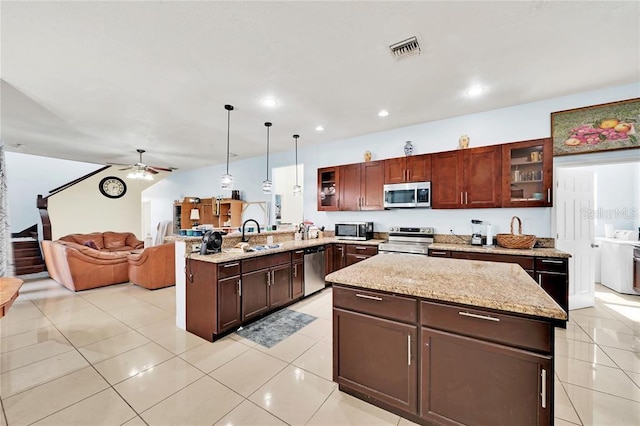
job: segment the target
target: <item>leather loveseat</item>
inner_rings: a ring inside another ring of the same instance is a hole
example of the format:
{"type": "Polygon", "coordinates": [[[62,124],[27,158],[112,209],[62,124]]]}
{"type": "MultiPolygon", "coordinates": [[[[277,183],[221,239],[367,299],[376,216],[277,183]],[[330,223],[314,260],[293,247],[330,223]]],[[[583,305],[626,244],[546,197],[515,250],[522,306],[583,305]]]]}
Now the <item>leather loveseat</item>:
{"type": "Polygon", "coordinates": [[[132,251],[143,249],[145,243],[137,239],[133,233],[127,232],[99,232],[88,234],[73,234],[65,236],[55,241],[42,241],[42,250],[49,275],[56,281],[71,290],[78,291],[129,281],[128,271],[129,267],[128,256],[132,251]]]}

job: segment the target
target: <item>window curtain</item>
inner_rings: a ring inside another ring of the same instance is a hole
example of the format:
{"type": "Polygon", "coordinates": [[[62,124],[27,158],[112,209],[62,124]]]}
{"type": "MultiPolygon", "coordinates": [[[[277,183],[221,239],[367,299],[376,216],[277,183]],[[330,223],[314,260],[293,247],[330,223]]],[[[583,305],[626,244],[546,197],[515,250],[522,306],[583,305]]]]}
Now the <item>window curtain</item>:
{"type": "Polygon", "coordinates": [[[13,275],[14,270],[11,240],[11,234],[8,210],[7,191],[7,179],[5,159],[5,145],[3,141],[0,141],[0,277],[11,276],[13,275]]]}

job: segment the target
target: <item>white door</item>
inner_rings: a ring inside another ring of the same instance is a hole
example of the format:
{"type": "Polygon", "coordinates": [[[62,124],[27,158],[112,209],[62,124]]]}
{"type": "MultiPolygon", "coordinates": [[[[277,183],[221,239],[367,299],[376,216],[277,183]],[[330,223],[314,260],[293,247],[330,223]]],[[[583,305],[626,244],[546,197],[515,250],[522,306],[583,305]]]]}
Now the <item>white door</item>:
{"type": "Polygon", "coordinates": [[[592,245],[594,238],[594,172],[568,168],[558,168],[554,173],[556,181],[555,202],[556,248],[569,253],[573,256],[569,259],[569,309],[575,309],[594,306],[595,283],[594,279],[595,267],[595,254],[592,245]]]}

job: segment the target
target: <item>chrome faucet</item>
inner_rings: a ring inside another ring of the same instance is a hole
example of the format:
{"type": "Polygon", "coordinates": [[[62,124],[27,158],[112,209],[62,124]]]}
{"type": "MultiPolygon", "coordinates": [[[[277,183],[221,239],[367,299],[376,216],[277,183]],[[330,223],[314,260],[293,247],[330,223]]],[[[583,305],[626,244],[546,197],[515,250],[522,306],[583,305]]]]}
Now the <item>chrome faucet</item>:
{"type": "Polygon", "coordinates": [[[254,222],[257,228],[257,233],[260,233],[260,226],[256,220],[252,219],[248,219],[246,220],[245,220],[242,226],[242,235],[241,242],[247,242],[249,241],[249,237],[245,238],[245,228],[247,223],[250,222],[254,222]]]}

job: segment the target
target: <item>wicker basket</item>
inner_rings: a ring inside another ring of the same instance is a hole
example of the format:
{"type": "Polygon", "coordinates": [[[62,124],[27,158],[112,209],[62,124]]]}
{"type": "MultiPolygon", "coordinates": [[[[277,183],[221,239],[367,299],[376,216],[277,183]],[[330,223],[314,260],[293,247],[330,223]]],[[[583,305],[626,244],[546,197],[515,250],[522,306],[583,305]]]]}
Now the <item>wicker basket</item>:
{"type": "Polygon", "coordinates": [[[509,234],[497,234],[496,237],[498,245],[505,248],[520,249],[532,249],[536,242],[536,235],[522,235],[522,221],[516,216],[514,216],[511,221],[510,229],[511,233],[509,234]],[[518,234],[514,234],[514,222],[516,219],[518,223],[518,234]]]}

